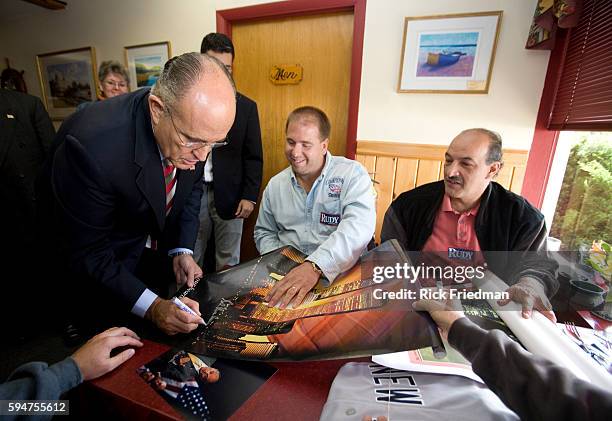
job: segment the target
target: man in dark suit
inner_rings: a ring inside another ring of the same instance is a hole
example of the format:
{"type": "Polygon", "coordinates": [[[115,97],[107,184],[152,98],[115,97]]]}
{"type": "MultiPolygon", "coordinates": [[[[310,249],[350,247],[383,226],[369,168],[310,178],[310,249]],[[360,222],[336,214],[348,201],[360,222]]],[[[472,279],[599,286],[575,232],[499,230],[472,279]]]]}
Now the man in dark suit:
{"type": "MultiPolygon", "coordinates": [[[[58,229],[66,252],[68,267],[78,293],[72,301],[75,307],[84,302],[80,317],[112,310],[116,304],[100,297],[109,294],[121,303],[121,308],[148,319],[168,334],[193,331],[203,319],[179,309],[172,301],[161,298],[168,283],[168,278],[153,279],[157,271],[143,268],[144,256],[151,253],[170,257],[177,284],[191,284],[202,272],[192,257],[198,226],[199,205],[201,200],[203,163],[211,149],[223,144],[234,119],[235,109],[235,91],[231,77],[218,60],[197,53],[188,53],[169,59],[151,92],[145,89],[93,104],[70,117],[62,126],[56,139],[54,158],[48,164],[58,229]]],[[[183,299],[190,308],[199,314],[198,302],[183,299]]]]}
{"type": "MultiPolygon", "coordinates": [[[[13,268],[23,268],[30,264],[36,241],[36,205],[34,191],[35,178],[41,168],[50,148],[55,132],[50,119],[40,99],[20,92],[0,89],[0,201],[0,229],[3,239],[0,249],[0,263],[6,282],[2,283],[3,292],[0,307],[2,311],[0,318],[5,334],[9,329],[18,334],[20,329],[13,317],[7,317],[23,292],[23,272],[18,279],[12,277],[9,271],[13,268]]],[[[31,286],[34,276],[26,278],[31,286]]]]}
{"type": "MultiPolygon", "coordinates": [[[[206,246],[210,236],[214,231],[216,270],[238,264],[240,260],[240,250],[243,222],[252,212],[258,198],[262,175],[262,153],[261,136],[257,104],[239,92],[237,96],[235,121],[228,135],[228,145],[213,152],[206,163],[204,171],[204,191],[200,213],[200,229],[196,245],[195,256],[197,263],[203,264],[206,246]]],[[[226,35],[218,33],[209,33],[202,41],[201,52],[219,59],[231,74],[234,55],[234,47],[231,41],[226,35]]]]}

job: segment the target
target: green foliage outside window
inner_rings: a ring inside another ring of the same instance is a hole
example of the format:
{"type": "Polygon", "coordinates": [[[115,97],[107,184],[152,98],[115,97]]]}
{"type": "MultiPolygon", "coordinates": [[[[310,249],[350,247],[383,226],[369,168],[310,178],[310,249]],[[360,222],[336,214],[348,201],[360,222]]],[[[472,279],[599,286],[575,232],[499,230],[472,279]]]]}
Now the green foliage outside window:
{"type": "Polygon", "coordinates": [[[603,240],[610,244],[612,229],[612,136],[608,132],[599,134],[586,134],[571,150],[551,229],[550,235],[561,240],[563,250],[578,250],[581,245],[590,247],[593,241],[603,240]]]}

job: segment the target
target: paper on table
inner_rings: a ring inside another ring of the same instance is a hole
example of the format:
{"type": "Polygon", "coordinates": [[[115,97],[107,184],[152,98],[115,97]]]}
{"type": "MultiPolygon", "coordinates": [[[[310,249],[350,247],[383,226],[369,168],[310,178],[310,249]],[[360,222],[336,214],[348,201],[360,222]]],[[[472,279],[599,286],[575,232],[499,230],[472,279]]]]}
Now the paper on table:
{"type": "MultiPolygon", "coordinates": [[[[612,375],[597,364],[585,353],[574,345],[557,327],[541,314],[534,311],[531,319],[524,319],[521,315],[521,305],[512,302],[505,306],[499,306],[495,300],[488,300],[489,304],[494,309],[523,345],[527,349],[534,354],[548,359],[566,368],[579,378],[596,384],[602,387],[612,388],[612,375]]],[[[471,366],[462,368],[449,366],[419,363],[409,352],[400,352],[373,356],[372,361],[382,365],[398,369],[423,372],[460,375],[481,381],[479,377],[471,371],[471,366]],[[470,372],[476,377],[471,377],[470,372]]],[[[498,292],[505,291],[509,286],[491,272],[487,272],[487,277],[483,280],[474,282],[474,286],[485,291],[498,292]]],[[[446,342],[446,350],[452,350],[446,342]]]]}
{"type": "Polygon", "coordinates": [[[378,364],[395,369],[416,372],[458,375],[483,383],[482,379],[472,371],[470,363],[460,354],[455,350],[443,339],[443,341],[447,354],[445,358],[439,359],[435,358],[430,348],[426,348],[417,350],[377,355],[372,356],[372,361],[378,364]]]}
{"type": "MultiPolygon", "coordinates": [[[[495,300],[488,300],[492,307],[526,348],[534,354],[548,359],[570,370],[573,374],[582,379],[606,388],[612,388],[612,376],[601,367],[596,364],[592,359],[579,349],[557,329],[556,325],[538,312],[534,311],[530,319],[524,319],[521,315],[521,308],[519,304],[512,302],[505,306],[499,306],[495,300]]],[[[491,272],[487,272],[487,276],[481,281],[475,280],[474,285],[485,291],[505,291],[509,286],[491,272]]]]}

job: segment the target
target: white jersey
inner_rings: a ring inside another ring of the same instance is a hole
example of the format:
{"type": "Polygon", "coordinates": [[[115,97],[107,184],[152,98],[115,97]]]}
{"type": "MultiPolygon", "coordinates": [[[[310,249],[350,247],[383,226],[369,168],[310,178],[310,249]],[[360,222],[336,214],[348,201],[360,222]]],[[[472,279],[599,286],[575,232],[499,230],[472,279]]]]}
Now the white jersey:
{"type": "Polygon", "coordinates": [[[518,416],[504,405],[494,393],[481,383],[459,376],[411,372],[389,368],[373,363],[348,363],[341,368],[334,380],[320,419],[334,421],[361,421],[365,417],[385,417],[389,421],[417,420],[422,421],[444,421],[519,420],[518,416]]]}

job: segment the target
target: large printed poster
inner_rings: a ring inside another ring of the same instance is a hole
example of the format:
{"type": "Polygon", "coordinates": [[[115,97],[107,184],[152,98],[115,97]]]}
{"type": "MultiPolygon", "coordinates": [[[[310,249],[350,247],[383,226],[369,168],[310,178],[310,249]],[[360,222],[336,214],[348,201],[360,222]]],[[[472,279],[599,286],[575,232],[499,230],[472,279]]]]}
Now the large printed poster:
{"type": "Polygon", "coordinates": [[[193,341],[185,347],[187,351],[206,355],[238,359],[261,360],[314,360],[366,356],[375,354],[433,346],[435,350],[443,350],[437,329],[428,315],[413,312],[410,299],[389,299],[395,294],[405,294],[409,290],[419,291],[419,282],[396,279],[376,280],[373,276],[374,268],[407,262],[407,258],[398,243],[392,240],[363,255],[358,264],[326,287],[323,279],[298,307],[282,309],[270,306],[263,300],[275,282],[280,282],[289,271],[303,262],[306,256],[290,246],[282,248],[225,271],[207,275],[192,288],[179,292],[178,296],[186,296],[199,302],[206,325],[197,330],[193,341]]]}

